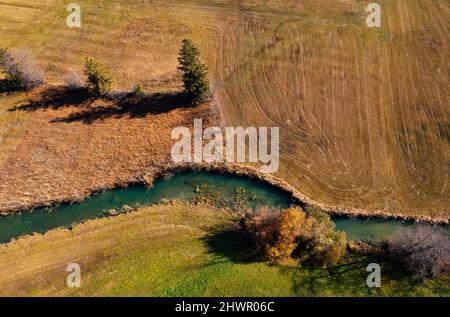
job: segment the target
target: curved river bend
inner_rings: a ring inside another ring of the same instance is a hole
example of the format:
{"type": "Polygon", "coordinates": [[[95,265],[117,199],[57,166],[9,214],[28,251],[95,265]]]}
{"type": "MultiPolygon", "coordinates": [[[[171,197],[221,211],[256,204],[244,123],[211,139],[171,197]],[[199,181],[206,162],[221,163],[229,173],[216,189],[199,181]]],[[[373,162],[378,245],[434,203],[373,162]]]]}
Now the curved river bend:
{"type": "MultiPolygon", "coordinates": [[[[148,189],[142,185],[134,185],[127,188],[110,190],[95,194],[84,201],[71,204],[65,204],[53,207],[50,212],[48,208],[37,208],[32,211],[0,217],[0,244],[20,236],[33,233],[44,233],[52,229],[60,227],[68,227],[74,224],[110,213],[111,211],[122,212],[127,209],[123,206],[136,207],[158,203],[164,200],[177,200],[194,201],[205,198],[212,199],[215,203],[229,206],[238,201],[253,209],[260,205],[267,205],[284,208],[288,207],[292,201],[291,195],[266,183],[240,176],[210,172],[184,172],[175,175],[167,180],[156,180],[152,189],[148,189]]],[[[345,231],[350,240],[358,240],[375,243],[384,240],[398,228],[414,226],[411,222],[404,222],[400,220],[368,219],[359,218],[355,219],[344,217],[332,217],[337,229],[345,231]]],[[[450,234],[450,229],[448,225],[445,230],[450,234]]]]}

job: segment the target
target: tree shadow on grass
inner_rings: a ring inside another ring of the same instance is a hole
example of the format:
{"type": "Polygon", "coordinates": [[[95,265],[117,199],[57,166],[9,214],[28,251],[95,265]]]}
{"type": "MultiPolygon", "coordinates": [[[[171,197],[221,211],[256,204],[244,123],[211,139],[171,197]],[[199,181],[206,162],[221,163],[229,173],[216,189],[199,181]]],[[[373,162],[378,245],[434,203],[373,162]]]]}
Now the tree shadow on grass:
{"type": "Polygon", "coordinates": [[[91,96],[89,94],[87,90],[83,88],[70,89],[65,87],[50,87],[40,92],[36,98],[29,101],[29,103],[14,107],[9,109],[11,111],[20,111],[33,112],[33,111],[50,109],[55,110],[65,107],[75,106],[82,107],[87,107],[93,103],[95,99],[91,96]]]}
{"type": "Polygon", "coordinates": [[[369,263],[377,262],[377,260],[371,257],[356,258],[358,259],[348,258],[344,263],[328,268],[324,268],[318,267],[311,263],[303,263],[301,267],[291,271],[293,282],[293,293],[305,296],[320,296],[331,290],[334,295],[340,292],[352,292],[357,293],[361,291],[367,291],[366,282],[367,275],[366,268],[369,263]]]}
{"type": "Polygon", "coordinates": [[[19,91],[19,90],[15,84],[14,86],[14,83],[6,79],[1,79],[0,82],[0,93],[6,93],[8,94],[14,92],[19,91]]]}
{"type": "Polygon", "coordinates": [[[4,79],[0,79],[0,94],[5,92],[8,93],[15,91],[14,87],[12,87],[12,86],[8,80],[4,79]]]}
{"type": "Polygon", "coordinates": [[[366,256],[350,254],[344,260],[341,264],[328,268],[319,268],[311,264],[302,265],[302,267],[292,272],[293,283],[293,290],[295,294],[313,296],[322,295],[327,293],[347,295],[351,294],[359,296],[378,296],[383,295],[384,288],[369,288],[366,283],[368,276],[372,271],[368,272],[366,269],[369,263],[378,263],[381,267],[381,285],[387,285],[395,280],[396,284],[390,286],[392,292],[397,294],[412,292],[417,285],[417,281],[415,281],[399,267],[378,256],[366,256]]]}
{"type": "Polygon", "coordinates": [[[132,95],[126,95],[118,101],[98,106],[86,108],[79,112],[71,113],[68,117],[55,119],[51,122],[62,122],[67,123],[78,122],[82,122],[86,124],[91,124],[99,120],[103,120],[109,118],[120,118],[124,117],[133,118],[142,118],[148,115],[155,115],[169,112],[175,109],[189,106],[188,100],[185,94],[180,92],[174,93],[158,93],[146,96],[140,97],[132,95]]]}
{"type": "Polygon", "coordinates": [[[203,239],[208,249],[208,251],[214,254],[225,258],[233,263],[251,263],[261,261],[261,256],[255,251],[256,249],[254,244],[250,237],[244,234],[242,230],[235,228],[226,227],[226,228],[217,229],[208,235],[203,239]]]}

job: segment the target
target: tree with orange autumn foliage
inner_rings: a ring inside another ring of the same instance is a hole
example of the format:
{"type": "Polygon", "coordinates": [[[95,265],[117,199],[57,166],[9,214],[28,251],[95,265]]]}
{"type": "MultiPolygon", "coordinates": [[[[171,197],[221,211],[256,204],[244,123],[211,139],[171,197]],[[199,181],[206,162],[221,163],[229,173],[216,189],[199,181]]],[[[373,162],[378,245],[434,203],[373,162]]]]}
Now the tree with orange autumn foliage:
{"type": "Polygon", "coordinates": [[[334,225],[328,215],[318,213],[314,210],[311,214],[305,212],[298,207],[292,207],[285,210],[278,210],[265,206],[258,209],[257,212],[247,215],[241,223],[243,228],[252,238],[258,251],[263,254],[267,260],[278,263],[283,262],[291,258],[294,253],[299,258],[312,260],[318,264],[327,266],[336,264],[345,253],[346,247],[346,235],[342,232],[335,232],[334,225]]]}

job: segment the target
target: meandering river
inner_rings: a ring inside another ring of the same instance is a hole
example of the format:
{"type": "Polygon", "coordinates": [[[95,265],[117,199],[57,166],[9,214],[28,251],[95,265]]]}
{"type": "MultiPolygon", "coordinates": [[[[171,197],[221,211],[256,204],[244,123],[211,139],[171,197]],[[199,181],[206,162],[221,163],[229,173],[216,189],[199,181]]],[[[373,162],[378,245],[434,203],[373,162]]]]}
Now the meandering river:
{"type": "MultiPolygon", "coordinates": [[[[208,200],[219,205],[232,205],[237,203],[254,210],[259,205],[267,205],[284,208],[288,207],[292,202],[292,198],[290,194],[268,184],[256,180],[234,175],[211,172],[184,172],[175,175],[168,179],[156,180],[151,190],[142,185],[134,185],[127,188],[110,190],[95,194],[84,201],[56,206],[51,209],[45,208],[37,208],[32,211],[0,217],[0,244],[9,241],[13,238],[32,233],[44,233],[52,229],[60,227],[69,227],[74,224],[116,212],[122,212],[136,207],[159,203],[165,200],[180,200],[189,201],[208,200]]],[[[350,240],[358,240],[375,243],[384,240],[397,229],[403,227],[412,227],[414,223],[395,220],[332,217],[338,230],[344,230],[350,240]]],[[[450,229],[448,225],[445,230],[450,234],[450,229]]]]}

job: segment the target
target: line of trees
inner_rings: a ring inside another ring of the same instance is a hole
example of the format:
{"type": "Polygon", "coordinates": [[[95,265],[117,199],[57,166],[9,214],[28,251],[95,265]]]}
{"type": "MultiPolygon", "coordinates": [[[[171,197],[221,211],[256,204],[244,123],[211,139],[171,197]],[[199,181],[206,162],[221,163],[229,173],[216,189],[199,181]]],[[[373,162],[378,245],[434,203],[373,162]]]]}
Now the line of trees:
{"type": "MultiPolygon", "coordinates": [[[[262,206],[256,212],[248,213],[241,219],[240,225],[243,230],[254,242],[256,252],[264,259],[274,263],[281,263],[295,259],[300,262],[308,261],[320,266],[331,267],[337,264],[346,255],[347,245],[347,240],[345,232],[335,230],[335,226],[329,215],[317,208],[309,207],[305,211],[296,206],[283,210],[262,206]]],[[[379,246],[363,252],[379,257],[398,266],[418,280],[424,280],[450,274],[450,238],[440,226],[422,224],[409,228],[402,228],[398,230],[379,246]]]]}
{"type": "MultiPolygon", "coordinates": [[[[192,106],[196,106],[205,101],[207,97],[209,89],[207,69],[206,65],[200,61],[200,50],[195,46],[191,40],[185,38],[182,42],[178,60],[180,64],[178,68],[182,73],[183,87],[189,102],[192,106]]],[[[0,49],[0,69],[6,76],[6,80],[11,89],[18,90],[31,90],[44,84],[45,79],[44,72],[31,62],[28,54],[20,52],[14,54],[10,51],[6,49],[0,49]]],[[[113,79],[107,68],[102,65],[99,61],[91,58],[86,58],[84,70],[84,75],[85,79],[84,86],[94,97],[100,97],[108,94],[111,90],[113,79]]],[[[70,78],[68,86],[71,87],[82,85],[83,81],[74,74],[75,78],[70,78]]],[[[136,86],[135,89],[136,94],[142,94],[142,86],[136,86]]]]}

